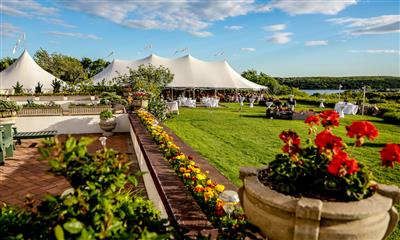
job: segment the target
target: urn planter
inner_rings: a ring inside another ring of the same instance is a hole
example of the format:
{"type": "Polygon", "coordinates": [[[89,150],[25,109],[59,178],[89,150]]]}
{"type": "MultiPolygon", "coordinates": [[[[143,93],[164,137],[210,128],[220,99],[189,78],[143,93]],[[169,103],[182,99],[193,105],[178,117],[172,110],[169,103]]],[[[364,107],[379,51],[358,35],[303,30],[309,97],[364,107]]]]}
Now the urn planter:
{"type": "Polygon", "coordinates": [[[104,119],[104,120],[101,119],[99,123],[100,128],[104,131],[103,135],[106,136],[112,136],[113,134],[113,132],[111,132],[115,129],[117,122],[115,117],[111,117],[113,118],[104,119]]]}
{"type": "Polygon", "coordinates": [[[148,104],[148,100],[133,100],[132,103],[133,109],[136,110],[140,109],[141,108],[147,108],[148,104]]]}
{"type": "Polygon", "coordinates": [[[302,197],[298,198],[282,194],[266,186],[259,181],[257,176],[260,169],[244,167],[240,171],[240,176],[243,182],[243,186],[239,190],[240,201],[247,217],[250,222],[259,227],[262,233],[270,240],[345,240],[362,239],[375,240],[385,239],[396,227],[399,216],[393,204],[400,202],[400,190],[397,186],[382,185],[378,185],[378,191],[372,196],[366,199],[358,201],[346,202],[323,201],[323,200],[302,197]]]}

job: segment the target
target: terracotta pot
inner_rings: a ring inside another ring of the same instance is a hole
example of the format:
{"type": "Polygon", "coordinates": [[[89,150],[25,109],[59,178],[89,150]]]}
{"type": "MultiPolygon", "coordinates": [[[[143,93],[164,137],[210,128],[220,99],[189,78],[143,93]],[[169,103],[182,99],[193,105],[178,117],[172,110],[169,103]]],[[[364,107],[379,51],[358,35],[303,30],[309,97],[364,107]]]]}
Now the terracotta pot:
{"type": "Polygon", "coordinates": [[[241,168],[240,174],[243,184],[239,191],[241,202],[246,215],[251,223],[259,227],[262,233],[270,240],[292,240],[297,239],[318,240],[338,240],[363,239],[376,240],[385,239],[395,228],[397,224],[399,216],[393,204],[400,202],[400,190],[397,186],[379,185],[379,190],[372,196],[366,199],[360,201],[344,202],[322,201],[318,199],[300,197],[300,199],[279,193],[262,184],[258,179],[257,174],[260,169],[252,168],[241,168]]]}
{"type": "Polygon", "coordinates": [[[142,108],[147,108],[148,104],[148,100],[133,100],[132,103],[133,109],[136,110],[142,108]]]}
{"type": "Polygon", "coordinates": [[[103,135],[106,136],[111,136],[113,135],[112,131],[115,129],[117,122],[115,117],[104,120],[100,119],[99,125],[102,130],[104,131],[103,135]]]}

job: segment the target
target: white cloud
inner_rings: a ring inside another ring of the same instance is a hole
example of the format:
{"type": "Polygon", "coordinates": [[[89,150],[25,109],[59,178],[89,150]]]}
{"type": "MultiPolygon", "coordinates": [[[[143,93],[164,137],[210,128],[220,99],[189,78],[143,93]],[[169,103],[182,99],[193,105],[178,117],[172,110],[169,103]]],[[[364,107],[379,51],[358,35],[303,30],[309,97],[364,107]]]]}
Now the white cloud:
{"type": "Polygon", "coordinates": [[[291,37],[292,33],[290,32],[276,32],[275,34],[268,38],[266,39],[269,41],[273,43],[280,44],[285,44],[291,41],[290,35],[291,37]]]}
{"type": "Polygon", "coordinates": [[[369,50],[350,50],[347,52],[354,53],[361,53],[378,54],[395,54],[400,55],[400,50],[388,49],[373,49],[369,50]]]}
{"type": "Polygon", "coordinates": [[[375,17],[367,18],[338,18],[328,19],[329,22],[336,24],[345,25],[349,30],[344,31],[350,35],[355,35],[378,34],[384,34],[389,33],[400,32],[400,15],[383,15],[375,17]]]}
{"type": "Polygon", "coordinates": [[[191,35],[199,37],[209,37],[213,36],[213,33],[205,31],[194,31],[190,32],[191,35]]]}
{"type": "MultiPolygon", "coordinates": [[[[265,12],[271,10],[264,4],[259,4],[254,0],[228,1],[216,1],[212,0],[196,1],[136,1],[130,0],[118,2],[118,4],[112,0],[104,0],[96,2],[96,4],[86,0],[61,1],[65,6],[73,10],[83,12],[100,17],[121,25],[133,28],[148,29],[177,30],[183,30],[195,36],[203,37],[213,35],[205,29],[211,26],[213,22],[225,20],[226,18],[244,15],[254,12],[265,12]]],[[[238,30],[240,26],[233,26],[233,28],[227,28],[233,30],[238,30]]]]}
{"type": "Polygon", "coordinates": [[[21,16],[25,17],[42,16],[52,15],[58,12],[58,9],[57,9],[53,7],[46,7],[37,2],[33,0],[16,0],[12,1],[6,1],[7,5],[4,5],[3,2],[0,4],[0,11],[5,14],[13,16],[21,16]]]}
{"type": "Polygon", "coordinates": [[[328,45],[328,41],[324,40],[311,40],[313,41],[309,41],[305,42],[305,45],[308,46],[319,46],[328,45]]]}
{"type": "Polygon", "coordinates": [[[243,26],[235,25],[231,25],[233,26],[227,26],[223,27],[226,29],[233,30],[239,30],[243,28],[243,26]]]}
{"type": "Polygon", "coordinates": [[[242,52],[243,51],[253,52],[257,50],[254,48],[241,48],[242,52]]]}
{"type": "Polygon", "coordinates": [[[65,22],[61,19],[53,18],[39,17],[38,19],[44,22],[51,24],[62,26],[68,28],[76,28],[76,26],[71,24],[69,24],[65,22]]]}
{"type": "Polygon", "coordinates": [[[98,40],[102,39],[97,36],[92,34],[87,34],[76,32],[66,32],[54,31],[50,31],[46,33],[48,34],[57,36],[61,36],[74,37],[84,39],[98,40]]]}
{"type": "Polygon", "coordinates": [[[277,24],[273,25],[268,25],[263,27],[264,30],[267,31],[280,31],[285,30],[287,26],[285,25],[287,24],[277,24]]]}
{"type": "Polygon", "coordinates": [[[0,23],[0,36],[4,37],[15,38],[22,33],[21,29],[18,27],[9,23],[0,23]]]}
{"type": "Polygon", "coordinates": [[[357,0],[274,0],[270,2],[269,7],[279,9],[291,15],[312,14],[319,14],[334,15],[338,13],[347,7],[352,5],[357,4],[357,0]]]}
{"type": "Polygon", "coordinates": [[[44,6],[37,2],[33,0],[14,0],[12,1],[6,1],[7,5],[0,3],[0,12],[10,16],[21,17],[25,17],[31,19],[37,19],[44,22],[51,24],[58,25],[69,28],[73,28],[77,26],[66,23],[61,19],[51,17],[56,15],[59,11],[57,8],[44,6]]]}

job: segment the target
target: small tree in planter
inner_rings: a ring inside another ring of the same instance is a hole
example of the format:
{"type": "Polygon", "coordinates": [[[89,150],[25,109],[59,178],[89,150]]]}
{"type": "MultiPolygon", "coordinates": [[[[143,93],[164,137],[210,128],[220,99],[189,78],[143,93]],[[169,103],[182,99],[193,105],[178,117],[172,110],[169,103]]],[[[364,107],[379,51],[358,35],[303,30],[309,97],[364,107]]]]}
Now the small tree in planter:
{"type": "Polygon", "coordinates": [[[113,134],[112,132],[115,128],[117,123],[115,117],[110,109],[103,111],[100,114],[100,120],[99,124],[100,128],[104,131],[103,135],[106,136],[112,136],[113,134]]]}
{"type": "Polygon", "coordinates": [[[37,96],[42,94],[42,92],[43,84],[39,84],[41,83],[39,81],[35,87],[35,95],[37,96]]]}
{"type": "Polygon", "coordinates": [[[60,93],[62,85],[62,84],[61,80],[54,79],[52,82],[51,86],[53,87],[53,93],[60,93]]]}
{"type": "Polygon", "coordinates": [[[16,95],[20,95],[24,93],[23,90],[23,85],[19,83],[19,82],[18,80],[15,86],[13,86],[15,96],[16,95]]]}

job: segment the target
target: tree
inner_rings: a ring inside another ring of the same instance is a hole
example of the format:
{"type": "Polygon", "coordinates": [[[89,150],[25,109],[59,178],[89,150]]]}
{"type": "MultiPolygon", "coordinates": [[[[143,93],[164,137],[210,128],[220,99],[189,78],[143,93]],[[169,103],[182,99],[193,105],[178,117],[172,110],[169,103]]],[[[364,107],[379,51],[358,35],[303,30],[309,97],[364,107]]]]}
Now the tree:
{"type": "Polygon", "coordinates": [[[6,57],[0,60],[0,71],[2,71],[9,67],[11,65],[17,60],[16,58],[12,59],[10,57],[6,57]]]}
{"type": "Polygon", "coordinates": [[[34,58],[37,63],[45,70],[62,80],[68,82],[76,83],[82,80],[87,78],[87,77],[84,71],[81,63],[78,59],[68,56],[56,53],[49,55],[46,50],[40,49],[35,53],[34,58]]]}
{"type": "Polygon", "coordinates": [[[82,58],[80,62],[81,62],[83,68],[88,78],[90,78],[94,76],[101,71],[110,63],[102,59],[98,59],[94,61],[93,61],[89,58],[85,57],[83,58],[82,58]]]}
{"type": "Polygon", "coordinates": [[[269,90],[270,93],[274,94],[278,94],[279,92],[281,87],[278,81],[274,78],[262,72],[258,73],[256,70],[252,69],[245,71],[241,74],[242,76],[250,81],[251,81],[260,85],[267,86],[269,90]]]}
{"type": "Polygon", "coordinates": [[[150,64],[148,65],[140,65],[137,70],[129,69],[129,75],[126,74],[117,78],[117,82],[121,82],[122,83],[131,85],[132,89],[135,91],[142,91],[150,93],[158,97],[162,91],[168,83],[172,82],[174,76],[168,68],[162,66],[156,67],[150,64]]]}

